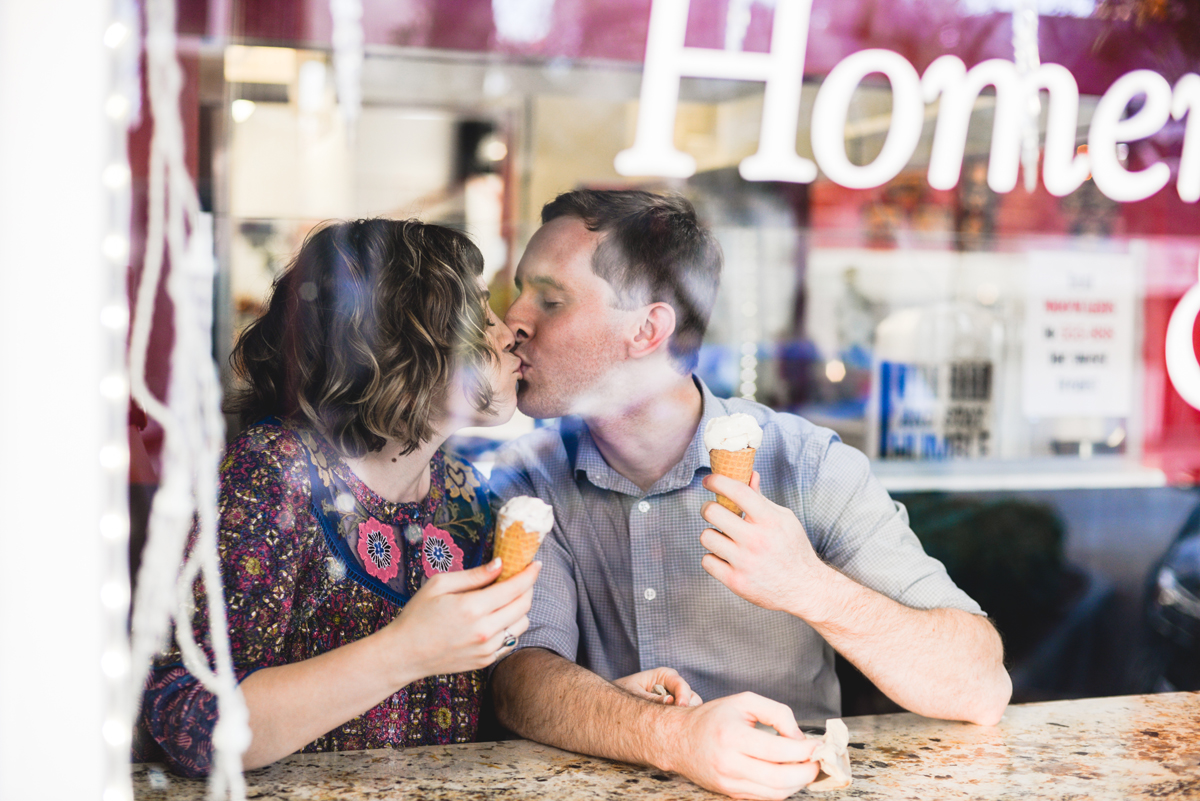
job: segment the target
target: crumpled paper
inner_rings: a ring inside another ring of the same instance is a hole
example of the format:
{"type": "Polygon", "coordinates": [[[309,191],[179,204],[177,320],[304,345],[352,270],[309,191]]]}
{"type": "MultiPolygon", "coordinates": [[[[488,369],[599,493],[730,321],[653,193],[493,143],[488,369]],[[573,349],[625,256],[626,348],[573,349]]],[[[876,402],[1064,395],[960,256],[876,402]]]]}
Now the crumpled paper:
{"type": "Polygon", "coordinates": [[[826,730],[821,743],[813,752],[811,759],[819,762],[820,770],[817,777],[806,789],[812,792],[823,792],[848,787],[852,781],[851,769],[848,751],[849,737],[848,729],[841,719],[828,719],[826,723],[826,730]]]}

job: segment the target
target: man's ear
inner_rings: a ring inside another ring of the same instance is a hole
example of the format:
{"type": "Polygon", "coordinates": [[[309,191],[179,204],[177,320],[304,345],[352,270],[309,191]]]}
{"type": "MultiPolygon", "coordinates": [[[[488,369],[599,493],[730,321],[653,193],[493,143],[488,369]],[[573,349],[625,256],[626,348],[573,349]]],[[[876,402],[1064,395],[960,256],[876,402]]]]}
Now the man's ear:
{"type": "Polygon", "coordinates": [[[634,358],[641,358],[656,351],[667,342],[675,330],[676,320],[674,308],[665,302],[657,302],[648,305],[641,310],[636,331],[629,347],[629,357],[634,358]]]}

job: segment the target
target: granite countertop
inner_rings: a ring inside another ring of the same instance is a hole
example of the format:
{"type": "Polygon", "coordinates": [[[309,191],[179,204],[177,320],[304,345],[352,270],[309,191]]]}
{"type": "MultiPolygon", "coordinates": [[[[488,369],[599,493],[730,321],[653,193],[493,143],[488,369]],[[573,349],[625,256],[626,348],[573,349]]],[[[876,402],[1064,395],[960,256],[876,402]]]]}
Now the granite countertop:
{"type": "MultiPolygon", "coordinates": [[[[986,727],[938,721],[907,714],[847,718],[854,783],[847,789],[821,794],[832,799],[1088,799],[1092,801],[1200,798],[1200,693],[1169,694],[1090,699],[1010,706],[998,727],[986,727]]],[[[246,774],[248,798],[298,801],[377,801],[381,799],[539,799],[569,801],[639,794],[660,801],[719,798],[677,776],[654,770],[573,754],[526,740],[408,749],[295,755],[246,774]]],[[[137,765],[133,773],[137,801],[204,801],[206,783],[177,777],[155,765],[137,765]]]]}

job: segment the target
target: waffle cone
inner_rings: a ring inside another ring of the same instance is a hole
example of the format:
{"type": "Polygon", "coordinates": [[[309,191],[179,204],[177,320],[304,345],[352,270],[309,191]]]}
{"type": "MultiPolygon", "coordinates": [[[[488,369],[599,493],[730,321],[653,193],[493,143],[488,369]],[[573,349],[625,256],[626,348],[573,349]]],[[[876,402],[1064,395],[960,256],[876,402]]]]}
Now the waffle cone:
{"type": "MultiPolygon", "coordinates": [[[[713,473],[729,477],[742,483],[749,484],[753,470],[756,449],[748,447],[742,450],[732,451],[717,449],[710,450],[710,460],[713,473]]],[[[739,515],[743,512],[733,501],[723,495],[717,494],[716,500],[722,506],[739,515]]]]}
{"type": "Polygon", "coordinates": [[[515,521],[505,529],[497,531],[493,555],[502,559],[502,567],[497,581],[503,581],[519,573],[532,562],[543,538],[535,531],[526,530],[521,521],[515,521]]]}

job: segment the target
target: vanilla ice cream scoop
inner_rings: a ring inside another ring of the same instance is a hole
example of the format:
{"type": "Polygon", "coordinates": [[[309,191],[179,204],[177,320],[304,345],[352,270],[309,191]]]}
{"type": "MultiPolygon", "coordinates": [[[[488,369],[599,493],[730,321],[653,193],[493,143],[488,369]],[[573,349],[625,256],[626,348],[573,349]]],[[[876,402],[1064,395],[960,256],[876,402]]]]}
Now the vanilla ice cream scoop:
{"type": "Polygon", "coordinates": [[[747,448],[758,448],[761,444],[763,432],[757,422],[751,415],[743,413],[734,414],[710,419],[706,426],[704,436],[706,450],[715,450],[738,451],[747,448]]]}
{"type": "Polygon", "coordinates": [[[554,522],[553,510],[551,506],[538,498],[530,496],[517,496],[505,503],[499,510],[497,528],[502,531],[507,529],[515,522],[520,521],[526,530],[538,533],[542,538],[550,531],[554,522]]]}
{"type": "MultiPolygon", "coordinates": [[[[707,424],[705,430],[705,445],[709,453],[711,468],[714,474],[728,477],[747,485],[752,479],[756,451],[762,440],[762,429],[750,414],[736,413],[731,415],[713,418],[707,424]]],[[[741,516],[743,510],[730,498],[717,493],[717,503],[741,516]]]]}

